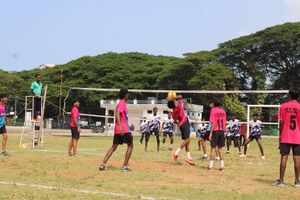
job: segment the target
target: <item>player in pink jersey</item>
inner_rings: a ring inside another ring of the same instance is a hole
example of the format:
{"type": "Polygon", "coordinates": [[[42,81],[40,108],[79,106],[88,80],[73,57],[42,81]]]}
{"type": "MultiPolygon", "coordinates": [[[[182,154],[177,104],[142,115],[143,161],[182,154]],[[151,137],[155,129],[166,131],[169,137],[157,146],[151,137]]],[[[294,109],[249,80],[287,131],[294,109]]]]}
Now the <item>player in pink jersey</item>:
{"type": "Polygon", "coordinates": [[[226,120],[226,112],[221,108],[221,104],[220,100],[212,100],[210,104],[211,109],[210,113],[210,117],[211,127],[210,134],[211,148],[210,161],[209,165],[208,170],[213,170],[214,161],[216,149],[219,155],[221,163],[220,170],[221,172],[224,168],[224,158],[223,154],[222,149],[225,145],[225,140],[226,120]]]}
{"type": "Polygon", "coordinates": [[[8,156],[8,154],[6,150],[7,143],[8,137],[6,128],[6,124],[8,120],[8,118],[6,116],[6,112],[5,105],[7,101],[7,96],[3,94],[0,94],[0,136],[1,134],[3,138],[2,141],[2,153],[1,151],[0,156],[8,156]]]}
{"type": "Polygon", "coordinates": [[[113,144],[106,154],[102,163],[99,168],[100,171],[106,170],[107,167],[106,164],[109,159],[116,149],[117,149],[118,145],[122,145],[123,143],[127,143],[127,150],[125,155],[125,159],[123,165],[121,169],[123,171],[131,171],[131,170],[128,166],[129,160],[131,156],[133,148],[133,137],[130,131],[128,123],[128,110],[126,102],[127,102],[129,94],[127,89],[121,89],[119,92],[119,103],[117,104],[115,114],[116,118],[114,132],[113,144]]]}
{"type": "Polygon", "coordinates": [[[74,100],[72,103],[72,107],[73,106],[71,111],[70,120],[71,135],[71,140],[69,144],[69,153],[68,151],[69,156],[76,156],[77,152],[77,146],[80,136],[81,128],[80,130],[81,123],[79,109],[80,104],[78,100],[74,100]]]}
{"type": "Polygon", "coordinates": [[[291,89],[289,92],[289,101],[281,104],[278,117],[280,123],[279,132],[279,141],[281,158],[280,167],[280,175],[279,179],[275,181],[272,185],[275,186],[284,186],[284,176],[287,162],[290,151],[292,148],[293,155],[295,175],[295,181],[294,183],[295,187],[300,187],[299,172],[300,174],[300,103],[298,102],[299,92],[297,89],[291,89]]]}
{"type": "Polygon", "coordinates": [[[179,152],[181,151],[181,149],[185,148],[187,154],[187,158],[184,160],[191,165],[194,165],[194,163],[190,153],[190,146],[189,148],[190,140],[190,126],[189,121],[186,115],[184,110],[182,97],[183,96],[179,95],[175,98],[179,101],[178,102],[172,101],[168,101],[168,108],[173,109],[172,116],[173,119],[180,129],[183,142],[182,143],[178,149],[174,152],[173,153],[173,160],[176,162],[179,156],[179,152]]]}

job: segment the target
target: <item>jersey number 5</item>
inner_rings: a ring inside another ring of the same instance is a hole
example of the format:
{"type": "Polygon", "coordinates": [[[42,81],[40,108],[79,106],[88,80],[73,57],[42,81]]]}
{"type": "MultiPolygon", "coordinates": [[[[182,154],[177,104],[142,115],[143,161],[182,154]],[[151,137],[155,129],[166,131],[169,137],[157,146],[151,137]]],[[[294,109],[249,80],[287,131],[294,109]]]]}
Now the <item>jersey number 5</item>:
{"type": "Polygon", "coordinates": [[[291,117],[290,115],[290,130],[295,130],[296,128],[296,116],[292,115],[291,117]]]}

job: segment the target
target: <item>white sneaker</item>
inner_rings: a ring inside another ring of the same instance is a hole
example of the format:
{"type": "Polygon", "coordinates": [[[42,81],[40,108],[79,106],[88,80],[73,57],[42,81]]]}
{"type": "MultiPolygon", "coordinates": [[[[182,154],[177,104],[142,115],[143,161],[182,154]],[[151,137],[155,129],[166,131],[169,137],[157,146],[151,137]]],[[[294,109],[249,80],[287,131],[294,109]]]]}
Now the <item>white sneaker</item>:
{"type": "Polygon", "coordinates": [[[265,156],[262,156],[262,159],[265,160],[265,156]]]}
{"type": "Polygon", "coordinates": [[[215,160],[219,161],[220,159],[220,157],[216,157],[215,160]]]}
{"type": "Polygon", "coordinates": [[[245,158],[248,157],[244,154],[241,154],[240,156],[241,158],[245,158]]]}

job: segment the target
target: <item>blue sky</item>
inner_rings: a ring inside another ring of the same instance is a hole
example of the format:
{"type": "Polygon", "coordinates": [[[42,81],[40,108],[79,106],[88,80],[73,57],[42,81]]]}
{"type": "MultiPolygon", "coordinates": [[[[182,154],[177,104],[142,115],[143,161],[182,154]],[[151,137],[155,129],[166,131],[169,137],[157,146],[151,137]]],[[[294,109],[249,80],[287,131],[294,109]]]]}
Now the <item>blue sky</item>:
{"type": "Polygon", "coordinates": [[[300,0],[104,0],[28,0],[24,1],[16,0],[1,0],[0,5],[0,69],[7,70],[21,70],[34,68],[41,64],[62,64],[85,55],[95,55],[104,53],[109,51],[120,52],[136,51],[159,55],[181,56],[183,53],[214,49],[220,43],[242,35],[252,33],[270,26],[290,21],[300,21],[300,0]]]}

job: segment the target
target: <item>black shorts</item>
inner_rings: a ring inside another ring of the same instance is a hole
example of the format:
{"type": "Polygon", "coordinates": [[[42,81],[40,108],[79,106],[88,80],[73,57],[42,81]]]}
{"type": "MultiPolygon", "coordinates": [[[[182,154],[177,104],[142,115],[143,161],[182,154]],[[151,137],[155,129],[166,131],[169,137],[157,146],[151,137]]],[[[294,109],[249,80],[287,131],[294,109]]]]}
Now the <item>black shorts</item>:
{"type": "Polygon", "coordinates": [[[159,130],[158,129],[154,129],[150,131],[150,135],[152,135],[152,134],[156,136],[159,136],[159,130]]]}
{"type": "Polygon", "coordinates": [[[129,133],[125,133],[124,135],[119,134],[115,134],[113,140],[113,144],[116,144],[121,145],[125,143],[129,145],[132,145],[133,143],[133,137],[131,133],[132,132],[127,132],[129,133]]]}
{"type": "Polygon", "coordinates": [[[174,136],[173,132],[163,132],[163,138],[167,138],[168,135],[170,137],[168,138],[173,138],[174,136]]]}
{"type": "Polygon", "coordinates": [[[4,127],[0,128],[0,134],[2,134],[7,133],[6,128],[6,126],[2,126],[4,127]]]}
{"type": "Polygon", "coordinates": [[[294,144],[280,143],[280,154],[283,155],[289,155],[290,153],[290,149],[292,149],[293,155],[294,156],[300,156],[300,144],[294,144]]]}
{"type": "Polygon", "coordinates": [[[225,140],[224,131],[215,131],[212,133],[212,137],[211,146],[213,148],[220,147],[220,148],[225,146],[225,140]]]}
{"type": "Polygon", "coordinates": [[[182,139],[184,140],[190,138],[190,126],[189,121],[187,121],[180,127],[181,135],[182,139]]]}
{"type": "Polygon", "coordinates": [[[200,137],[204,139],[204,141],[209,140],[210,132],[211,131],[208,131],[206,132],[200,137]]]}
{"type": "Polygon", "coordinates": [[[253,141],[255,138],[256,141],[261,140],[261,135],[257,135],[253,136],[249,136],[250,141],[253,141]]]}
{"type": "Polygon", "coordinates": [[[71,131],[72,137],[71,135],[72,139],[79,140],[80,136],[79,131],[78,133],[78,128],[74,127],[71,127],[71,131]]]}

